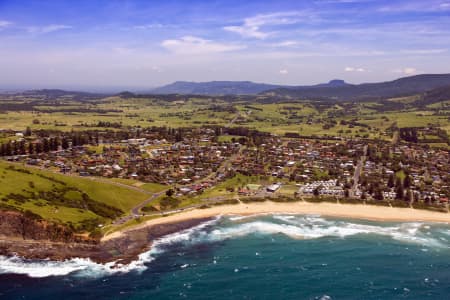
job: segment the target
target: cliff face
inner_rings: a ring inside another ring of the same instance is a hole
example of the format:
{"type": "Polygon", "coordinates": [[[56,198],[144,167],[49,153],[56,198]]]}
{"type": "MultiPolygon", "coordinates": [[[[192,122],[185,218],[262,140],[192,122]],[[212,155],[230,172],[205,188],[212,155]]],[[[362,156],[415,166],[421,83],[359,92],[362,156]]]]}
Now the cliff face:
{"type": "Polygon", "coordinates": [[[93,242],[93,240],[88,240],[76,235],[68,228],[61,225],[50,223],[46,221],[36,219],[19,212],[11,211],[0,211],[0,237],[21,239],[26,240],[43,240],[55,242],[63,242],[67,243],[80,242],[93,242]]]}
{"type": "Polygon", "coordinates": [[[143,228],[132,230],[122,237],[106,241],[102,243],[99,240],[87,238],[75,235],[67,228],[63,226],[36,219],[31,216],[17,212],[0,210],[0,255],[10,256],[15,255],[31,259],[41,259],[64,260],[77,257],[80,258],[89,258],[94,261],[102,263],[115,261],[126,264],[135,259],[142,252],[148,250],[154,240],[168,234],[176,232],[192,227],[209,220],[209,218],[195,219],[175,223],[161,224],[143,228]]]}

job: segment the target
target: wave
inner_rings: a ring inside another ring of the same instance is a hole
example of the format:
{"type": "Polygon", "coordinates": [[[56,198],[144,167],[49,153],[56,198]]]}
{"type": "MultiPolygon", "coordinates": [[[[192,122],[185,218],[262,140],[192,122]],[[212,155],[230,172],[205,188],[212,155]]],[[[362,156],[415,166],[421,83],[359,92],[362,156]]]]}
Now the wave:
{"type": "MultiPolygon", "coordinates": [[[[235,216],[220,217],[183,231],[167,235],[154,241],[152,249],[139,255],[138,259],[126,265],[117,264],[113,262],[105,264],[96,263],[88,259],[76,258],[60,262],[45,260],[27,260],[17,257],[6,257],[0,256],[0,274],[10,273],[25,274],[31,277],[61,276],[68,275],[84,277],[98,277],[121,273],[127,273],[133,271],[141,272],[145,270],[150,262],[166,251],[168,247],[178,244],[186,246],[202,243],[216,242],[236,238],[240,238],[250,235],[270,235],[281,234],[294,239],[316,239],[326,237],[334,237],[343,238],[361,234],[387,236],[402,242],[417,244],[428,247],[450,248],[447,239],[439,238],[432,226],[419,222],[387,224],[373,222],[369,223],[361,223],[344,220],[325,219],[318,215],[300,215],[279,214],[275,215],[235,216]]],[[[447,228],[445,233],[450,232],[447,228]]]]}
{"type": "Polygon", "coordinates": [[[159,253],[164,251],[164,249],[174,244],[182,244],[187,246],[207,242],[217,242],[229,239],[244,237],[250,235],[270,235],[281,234],[294,239],[314,239],[326,237],[337,237],[342,238],[362,234],[387,236],[399,241],[433,247],[449,248],[448,243],[443,243],[443,239],[436,236],[433,231],[433,228],[425,223],[416,222],[406,223],[397,223],[394,225],[388,226],[382,223],[376,223],[368,224],[339,220],[332,220],[323,218],[318,215],[259,215],[241,217],[233,215],[234,216],[221,217],[188,230],[182,232],[171,234],[156,241],[152,250],[159,253]],[[217,226],[211,226],[216,223],[217,226]]]}
{"type": "Polygon", "coordinates": [[[162,249],[163,246],[187,239],[194,232],[199,231],[215,222],[218,218],[180,232],[168,235],[154,241],[152,249],[139,255],[137,259],[127,264],[123,264],[112,262],[103,264],[97,263],[89,259],[81,258],[75,258],[62,261],[54,261],[47,259],[27,259],[16,256],[7,257],[5,256],[0,256],[0,274],[22,274],[34,278],[40,278],[54,276],[62,276],[71,275],[77,277],[89,277],[94,278],[123,273],[136,272],[141,272],[147,269],[146,265],[152,261],[156,255],[164,251],[162,249]]]}
{"type": "Polygon", "coordinates": [[[146,269],[145,263],[151,262],[152,258],[146,253],[142,253],[138,259],[126,265],[121,264],[117,264],[113,262],[102,264],[91,261],[93,260],[82,258],[75,258],[62,261],[54,261],[46,259],[36,260],[38,259],[26,259],[16,256],[8,257],[4,256],[0,256],[0,274],[22,274],[34,278],[40,278],[54,276],[63,276],[71,274],[77,277],[99,277],[111,275],[119,273],[127,273],[133,270],[136,271],[142,271],[146,269]]]}
{"type": "Polygon", "coordinates": [[[326,237],[337,237],[344,238],[350,236],[365,234],[387,236],[399,241],[418,244],[425,246],[447,248],[450,246],[434,235],[430,226],[424,223],[417,222],[403,223],[398,223],[394,225],[388,226],[382,223],[376,223],[368,224],[346,221],[325,219],[317,215],[308,215],[304,216],[296,215],[275,215],[265,216],[257,215],[252,217],[247,216],[243,219],[236,216],[222,218],[223,222],[210,230],[193,230],[180,234],[175,234],[169,238],[162,240],[162,244],[174,242],[183,242],[187,244],[193,244],[201,242],[212,242],[258,234],[261,235],[267,235],[282,234],[294,239],[314,239],[326,237]]]}
{"type": "Polygon", "coordinates": [[[443,244],[441,239],[436,238],[432,233],[432,229],[428,224],[417,222],[403,223],[399,223],[392,226],[387,226],[382,223],[372,224],[365,224],[348,221],[334,220],[326,219],[316,215],[305,216],[293,215],[273,215],[271,219],[264,221],[258,220],[229,228],[217,230],[216,234],[228,237],[241,236],[251,233],[264,234],[283,234],[289,237],[299,239],[313,239],[325,237],[339,237],[344,238],[350,236],[362,234],[367,234],[387,236],[399,241],[419,244],[425,246],[449,248],[449,244],[443,244]]]}

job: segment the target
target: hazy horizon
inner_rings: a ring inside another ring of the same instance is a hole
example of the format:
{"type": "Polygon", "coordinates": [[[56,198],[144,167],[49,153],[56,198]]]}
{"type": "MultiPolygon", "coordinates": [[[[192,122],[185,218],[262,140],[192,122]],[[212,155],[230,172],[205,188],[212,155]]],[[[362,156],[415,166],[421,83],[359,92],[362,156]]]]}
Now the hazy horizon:
{"type": "Polygon", "coordinates": [[[145,90],[178,81],[243,81],[287,85],[311,85],[341,79],[351,83],[380,82],[423,73],[449,73],[450,53],[450,0],[421,1],[329,0],[301,1],[248,1],[244,3],[237,1],[152,1],[77,1],[75,6],[72,1],[0,1],[0,89],[15,89],[55,88],[100,91],[145,90]]]}

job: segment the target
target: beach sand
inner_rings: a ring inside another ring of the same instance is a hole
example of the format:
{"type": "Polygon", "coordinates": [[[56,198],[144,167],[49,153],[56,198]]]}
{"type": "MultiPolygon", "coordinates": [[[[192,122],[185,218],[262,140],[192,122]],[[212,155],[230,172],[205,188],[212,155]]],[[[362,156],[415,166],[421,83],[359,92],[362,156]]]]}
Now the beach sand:
{"type": "Polygon", "coordinates": [[[129,231],[161,224],[182,222],[188,220],[207,218],[223,215],[244,215],[265,214],[278,213],[301,214],[316,214],[326,216],[381,221],[415,222],[419,221],[426,222],[450,223],[450,213],[444,213],[407,208],[399,208],[380,206],[357,204],[312,203],[306,202],[300,202],[280,203],[265,201],[267,202],[217,206],[204,209],[194,209],[150,220],[138,225],[114,232],[102,238],[102,242],[122,237],[129,231]]]}

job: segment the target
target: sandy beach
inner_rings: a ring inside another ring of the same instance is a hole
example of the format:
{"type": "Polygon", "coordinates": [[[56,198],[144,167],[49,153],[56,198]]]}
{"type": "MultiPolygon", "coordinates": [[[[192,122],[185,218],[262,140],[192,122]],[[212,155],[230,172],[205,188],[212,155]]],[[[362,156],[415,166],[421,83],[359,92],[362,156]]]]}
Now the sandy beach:
{"type": "Polygon", "coordinates": [[[356,204],[313,203],[304,202],[286,203],[279,203],[267,201],[268,202],[218,206],[204,209],[194,209],[147,221],[141,224],[118,231],[103,237],[102,241],[106,241],[122,237],[129,231],[140,229],[151,226],[169,223],[175,223],[188,220],[209,218],[222,215],[245,215],[262,214],[279,213],[302,214],[317,214],[325,216],[351,218],[378,221],[421,222],[429,222],[450,223],[450,214],[430,211],[407,208],[399,208],[380,206],[356,204]]]}

